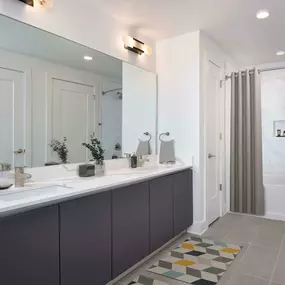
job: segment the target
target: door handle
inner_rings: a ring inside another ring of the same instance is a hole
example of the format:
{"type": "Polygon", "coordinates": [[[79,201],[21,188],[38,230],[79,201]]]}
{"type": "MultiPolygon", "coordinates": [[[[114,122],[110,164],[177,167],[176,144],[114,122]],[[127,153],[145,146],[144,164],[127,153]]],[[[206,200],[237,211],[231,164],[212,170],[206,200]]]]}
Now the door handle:
{"type": "Polygon", "coordinates": [[[210,159],[215,157],[217,156],[210,153],[208,155],[209,160],[210,159]]]}
{"type": "Polygon", "coordinates": [[[19,150],[15,150],[14,153],[16,154],[20,154],[25,153],[25,149],[17,149],[19,150]]]}

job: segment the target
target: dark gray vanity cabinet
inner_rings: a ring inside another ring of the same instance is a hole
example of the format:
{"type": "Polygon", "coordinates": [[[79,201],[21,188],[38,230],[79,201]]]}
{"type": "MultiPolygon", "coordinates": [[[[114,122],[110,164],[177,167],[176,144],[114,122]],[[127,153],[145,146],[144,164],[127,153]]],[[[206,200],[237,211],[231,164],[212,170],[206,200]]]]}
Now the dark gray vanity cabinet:
{"type": "Polygon", "coordinates": [[[144,182],[112,191],[112,273],[113,271],[112,278],[116,277],[138,262],[150,253],[149,234],[149,182],[144,182]]]}
{"type": "Polygon", "coordinates": [[[151,252],[155,251],[174,237],[174,214],[173,191],[173,186],[175,174],[155,179],[150,181],[150,236],[151,252]]]}
{"type": "Polygon", "coordinates": [[[161,247],[175,236],[188,228],[193,222],[193,199],[192,170],[183,171],[127,186],[114,189],[50,206],[0,219],[0,284],[11,285],[104,285],[146,257],[152,252],[161,247]]]}
{"type": "Polygon", "coordinates": [[[173,177],[174,181],[173,185],[174,189],[174,237],[180,233],[191,226],[193,223],[193,201],[192,170],[187,170],[175,174],[173,177]]]}
{"type": "MultiPolygon", "coordinates": [[[[60,253],[61,285],[77,285],[81,284],[88,285],[106,285],[111,279],[111,193],[109,191],[82,198],[60,204],[60,253]]],[[[54,284],[49,282],[49,285],[54,284]]]]}
{"type": "Polygon", "coordinates": [[[58,206],[52,206],[10,217],[0,219],[0,284],[15,285],[21,285],[25,284],[30,285],[59,285],[59,234],[58,211],[58,206]]]}

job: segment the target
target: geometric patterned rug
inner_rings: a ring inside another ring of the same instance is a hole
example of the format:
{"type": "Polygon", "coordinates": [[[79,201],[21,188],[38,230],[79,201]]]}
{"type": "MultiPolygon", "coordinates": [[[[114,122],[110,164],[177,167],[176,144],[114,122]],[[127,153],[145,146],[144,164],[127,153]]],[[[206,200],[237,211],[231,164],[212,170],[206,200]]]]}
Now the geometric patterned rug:
{"type": "Polygon", "coordinates": [[[218,242],[193,236],[186,240],[151,267],[148,271],[191,284],[198,285],[213,285],[217,284],[223,275],[240,252],[242,247],[235,245],[218,242]]]}
{"type": "Polygon", "coordinates": [[[139,285],[168,285],[168,284],[161,281],[155,280],[149,277],[147,277],[142,275],[138,277],[133,281],[127,284],[130,285],[136,285],[134,284],[139,285]]]}

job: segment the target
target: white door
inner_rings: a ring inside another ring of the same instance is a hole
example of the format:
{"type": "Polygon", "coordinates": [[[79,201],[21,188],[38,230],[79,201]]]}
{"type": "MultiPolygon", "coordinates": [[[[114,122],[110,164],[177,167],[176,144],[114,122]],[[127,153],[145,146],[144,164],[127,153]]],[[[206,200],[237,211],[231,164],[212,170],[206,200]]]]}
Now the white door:
{"type": "Polygon", "coordinates": [[[206,122],[206,185],[207,207],[207,224],[209,225],[213,222],[220,217],[220,191],[219,168],[219,144],[220,134],[219,130],[220,122],[219,110],[220,94],[220,68],[216,65],[209,61],[208,65],[207,88],[205,104],[206,108],[205,112],[206,122]]]}
{"type": "Polygon", "coordinates": [[[25,75],[23,72],[0,68],[0,161],[3,162],[9,163],[13,166],[26,166],[27,164],[25,152],[26,146],[26,101],[27,103],[25,84],[25,75]]]}
{"type": "MultiPolygon", "coordinates": [[[[62,141],[65,136],[67,138],[68,154],[68,161],[72,163],[84,162],[87,158],[88,154],[86,148],[82,146],[82,142],[88,142],[91,134],[95,132],[95,90],[94,86],[85,85],[56,79],[52,79],[52,102],[51,106],[52,110],[51,115],[51,138],[62,141]]],[[[58,161],[58,156],[50,151],[50,157],[49,161],[58,161]]]]}

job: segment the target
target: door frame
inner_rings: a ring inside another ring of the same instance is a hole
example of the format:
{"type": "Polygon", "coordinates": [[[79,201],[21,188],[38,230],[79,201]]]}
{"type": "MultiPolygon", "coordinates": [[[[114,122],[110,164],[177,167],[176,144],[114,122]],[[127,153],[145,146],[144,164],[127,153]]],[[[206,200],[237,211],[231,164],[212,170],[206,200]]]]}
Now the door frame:
{"type": "Polygon", "coordinates": [[[25,155],[24,160],[25,164],[24,167],[31,167],[32,161],[32,118],[31,114],[32,110],[31,94],[32,76],[32,70],[26,64],[19,61],[12,55],[8,51],[6,55],[5,52],[0,52],[0,61],[1,63],[0,68],[21,73],[24,75],[24,80],[26,103],[24,113],[26,121],[24,133],[24,141],[25,145],[23,147],[25,150],[25,155]]]}
{"type": "Polygon", "coordinates": [[[203,101],[204,118],[203,131],[203,137],[204,141],[203,146],[203,150],[204,156],[203,160],[204,164],[203,171],[204,183],[205,207],[204,211],[206,226],[206,230],[209,225],[207,214],[208,207],[207,186],[207,159],[208,161],[207,152],[207,126],[206,107],[208,91],[208,85],[209,63],[213,64],[220,68],[220,80],[219,105],[220,107],[218,111],[220,113],[219,120],[219,133],[221,137],[218,144],[218,149],[219,149],[217,157],[219,168],[217,169],[217,173],[220,184],[222,188],[220,192],[220,208],[219,210],[221,218],[226,212],[226,201],[225,197],[226,189],[225,161],[225,132],[225,89],[224,84],[221,84],[223,79],[225,75],[225,61],[221,58],[219,58],[213,54],[207,51],[204,60],[204,66],[205,70],[204,77],[205,89],[203,101]]]}
{"type": "Polygon", "coordinates": [[[52,137],[52,127],[50,123],[52,116],[52,92],[53,80],[56,80],[68,82],[75,84],[88,86],[92,88],[94,92],[93,94],[94,98],[95,110],[95,120],[94,124],[95,128],[95,133],[99,133],[99,140],[101,140],[101,133],[99,123],[99,115],[98,111],[99,105],[99,81],[96,76],[92,76],[91,80],[84,77],[79,70],[76,76],[58,71],[53,70],[49,70],[45,72],[45,84],[46,82],[45,91],[45,137],[46,135],[45,141],[45,145],[44,158],[46,162],[51,153],[51,150],[48,145],[52,137]]]}

